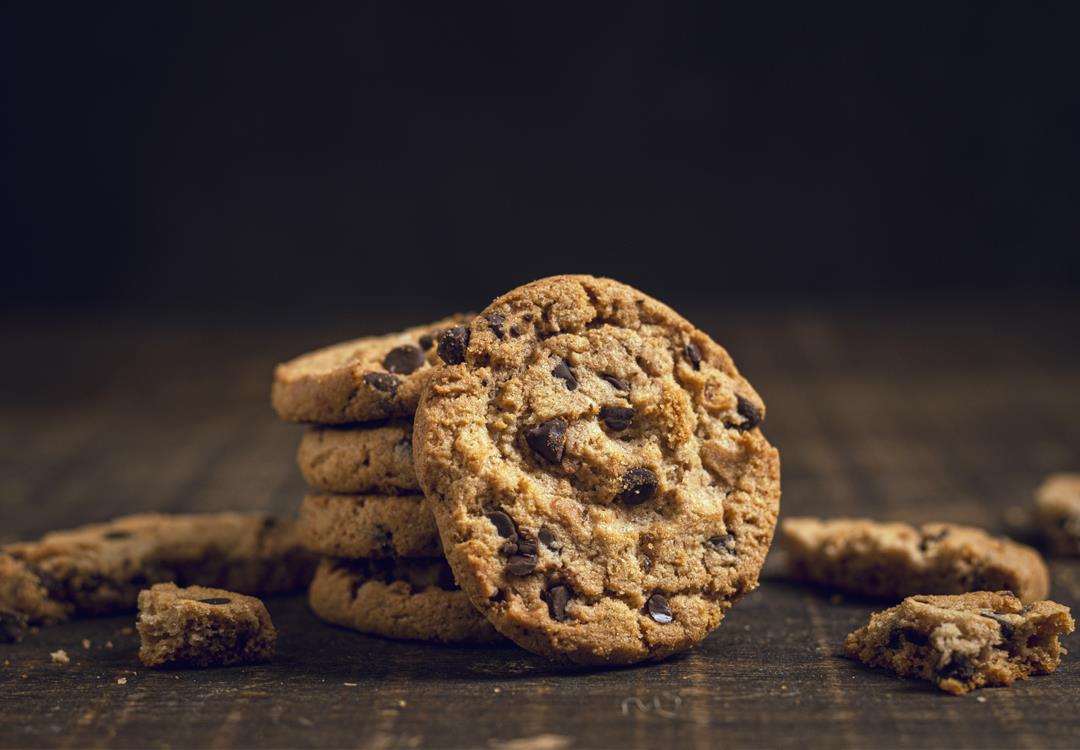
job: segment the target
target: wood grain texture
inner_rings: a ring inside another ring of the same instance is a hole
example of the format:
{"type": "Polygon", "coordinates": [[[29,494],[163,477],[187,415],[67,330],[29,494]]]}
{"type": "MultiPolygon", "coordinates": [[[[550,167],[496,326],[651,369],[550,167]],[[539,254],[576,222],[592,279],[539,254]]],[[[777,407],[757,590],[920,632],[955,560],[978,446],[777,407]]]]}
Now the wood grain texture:
{"type": "MultiPolygon", "coordinates": [[[[562,669],[512,647],[448,648],[368,638],[319,623],[299,596],[267,601],[280,635],[278,657],[268,665],[230,669],[154,671],[139,666],[131,617],[84,620],[31,634],[19,645],[0,645],[0,747],[476,747],[513,750],[603,747],[1070,747],[1080,735],[1080,718],[1068,707],[1080,701],[1080,654],[1067,656],[1057,674],[963,698],[948,697],[922,682],[900,680],[836,656],[844,635],[865,620],[875,604],[859,601],[832,602],[826,595],[784,582],[779,552],[772,552],[760,589],[734,608],[720,629],[696,650],[658,665],[616,670],[562,669]],[[64,647],[72,663],[55,666],[48,653],[64,647]]],[[[782,514],[863,515],[889,519],[957,521],[1023,536],[1022,515],[1040,478],[1050,471],[1080,468],[1080,308],[937,305],[919,308],[755,311],[682,306],[682,311],[726,346],[769,405],[765,431],[782,451],[784,488],[782,514]]],[[[180,319],[10,320],[2,324],[9,360],[0,377],[0,542],[33,537],[47,530],[141,510],[295,509],[304,489],[292,459],[301,429],[277,422],[267,403],[273,362],[335,339],[407,326],[414,316],[284,325],[180,319]]],[[[1080,606],[1080,562],[1052,560],[1053,599],[1080,606]]],[[[1080,650],[1076,634],[1065,645],[1080,650]]]]}

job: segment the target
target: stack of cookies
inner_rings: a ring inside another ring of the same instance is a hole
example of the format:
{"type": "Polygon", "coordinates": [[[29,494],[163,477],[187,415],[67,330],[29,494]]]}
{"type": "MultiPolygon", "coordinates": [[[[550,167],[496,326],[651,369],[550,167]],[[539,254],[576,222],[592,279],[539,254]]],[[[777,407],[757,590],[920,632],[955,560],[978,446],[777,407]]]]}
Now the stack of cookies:
{"type": "Polygon", "coordinates": [[[434,340],[439,334],[468,322],[468,317],[459,315],[401,332],[349,341],[315,351],[277,366],[271,398],[277,414],[288,421],[312,424],[300,441],[297,461],[310,490],[300,506],[299,533],[302,544],[323,558],[310,587],[310,604],[317,615],[326,621],[362,632],[389,637],[449,643],[490,642],[498,637],[493,627],[473,608],[457,585],[443,555],[434,519],[418,483],[412,461],[412,421],[424,384],[439,361],[434,340]]]}

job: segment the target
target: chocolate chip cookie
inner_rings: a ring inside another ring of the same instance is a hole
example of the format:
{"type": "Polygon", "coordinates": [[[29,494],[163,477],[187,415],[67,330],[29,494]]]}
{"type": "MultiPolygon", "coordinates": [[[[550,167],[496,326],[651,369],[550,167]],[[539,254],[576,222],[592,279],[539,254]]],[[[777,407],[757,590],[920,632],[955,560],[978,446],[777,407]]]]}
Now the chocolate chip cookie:
{"type": "Polygon", "coordinates": [[[1072,632],[1075,626],[1068,607],[1049,601],[1041,601],[1026,605],[1008,592],[976,592],[949,596],[915,596],[888,610],[873,614],[869,624],[850,634],[844,644],[844,654],[871,666],[889,669],[902,676],[919,677],[954,695],[959,695],[984,686],[1006,686],[1032,675],[1055,671],[1064,652],[1058,640],[1059,635],[1072,632]]]}
{"type": "Polygon", "coordinates": [[[312,487],[336,493],[413,494],[421,492],[413,468],[412,451],[412,421],[398,421],[374,426],[358,426],[342,428],[316,427],[303,434],[296,460],[305,479],[312,487]]]}
{"type": "Polygon", "coordinates": [[[141,662],[148,667],[177,666],[226,666],[267,660],[273,655],[276,638],[276,632],[265,606],[259,599],[221,589],[196,586],[180,588],[171,583],[162,583],[139,593],[137,629],[141,640],[139,656],[141,662]]]}
{"type": "Polygon", "coordinates": [[[365,633],[400,639],[443,642],[448,644],[487,643],[501,639],[493,627],[474,609],[465,595],[454,583],[452,572],[443,559],[422,560],[324,560],[316,572],[309,591],[309,602],[316,615],[328,622],[365,633]]]}
{"type": "Polygon", "coordinates": [[[456,315],[430,324],[407,329],[399,333],[356,339],[317,350],[281,364],[276,368],[272,392],[272,404],[279,415],[287,421],[338,424],[412,415],[425,382],[436,362],[434,341],[439,332],[469,320],[467,315],[456,315]]]}
{"type": "Polygon", "coordinates": [[[250,593],[279,593],[302,588],[311,577],[316,559],[298,543],[295,522],[262,514],[223,513],[188,515],[143,514],[117,518],[110,522],[47,534],[40,541],[10,544],[0,550],[0,609],[21,613],[33,623],[62,621],[73,615],[103,614],[134,609],[139,591],[154,582],[209,585],[250,593]]]}
{"type": "Polygon", "coordinates": [[[866,596],[897,599],[914,594],[958,594],[971,591],[1008,590],[1028,602],[1045,598],[1049,591],[1049,572],[1039,553],[1033,549],[1005,538],[993,537],[981,529],[945,523],[930,523],[917,527],[904,523],[878,522],[866,519],[841,519],[791,518],[781,523],[781,539],[788,556],[789,571],[792,578],[866,596]]]}
{"type": "Polygon", "coordinates": [[[1036,517],[1042,532],[1049,546],[1055,554],[1066,556],[1080,555],[1080,474],[1059,473],[1051,475],[1041,484],[1036,493],[1036,517]]]}
{"type": "Polygon", "coordinates": [[[440,334],[437,353],[447,364],[431,377],[418,410],[413,444],[418,478],[432,505],[447,556],[461,587],[498,630],[532,652],[581,663],[625,663],[662,658],[697,643],[719,624],[727,608],[753,588],[773,534],[780,496],[779,457],[758,428],[766,413],[760,397],[739,374],[726,351],[667,306],[620,282],[586,276],[559,276],[536,281],[498,298],[469,324],[440,334]]]}
{"type": "Polygon", "coordinates": [[[433,557],[441,556],[441,546],[435,522],[428,503],[423,495],[383,496],[309,493],[302,502],[298,523],[298,532],[301,543],[309,549],[322,555],[347,558],[433,557]]]}

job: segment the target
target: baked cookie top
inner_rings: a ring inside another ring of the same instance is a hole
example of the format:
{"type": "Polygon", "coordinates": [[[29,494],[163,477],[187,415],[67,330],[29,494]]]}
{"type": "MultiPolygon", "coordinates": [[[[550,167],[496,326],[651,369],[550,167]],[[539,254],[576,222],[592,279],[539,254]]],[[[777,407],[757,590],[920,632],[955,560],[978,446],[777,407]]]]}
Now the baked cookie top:
{"type": "Polygon", "coordinates": [[[433,507],[447,557],[463,590],[502,633],[535,652],[579,662],[625,663],[663,657],[697,643],[718,625],[729,605],[754,588],[773,534],[780,496],[779,455],[757,428],[766,413],[760,397],[739,374],[726,351],[667,306],[620,282],[586,276],[558,276],[535,281],[497,299],[468,325],[441,334],[437,350],[447,364],[432,375],[418,410],[413,442],[417,476],[433,507]]]}
{"type": "Polygon", "coordinates": [[[430,324],[409,328],[401,332],[352,340],[313,351],[278,365],[275,371],[271,397],[274,409],[285,421],[338,424],[410,415],[414,412],[423,386],[437,361],[434,345],[435,338],[442,330],[469,321],[469,315],[458,314],[430,324]]]}

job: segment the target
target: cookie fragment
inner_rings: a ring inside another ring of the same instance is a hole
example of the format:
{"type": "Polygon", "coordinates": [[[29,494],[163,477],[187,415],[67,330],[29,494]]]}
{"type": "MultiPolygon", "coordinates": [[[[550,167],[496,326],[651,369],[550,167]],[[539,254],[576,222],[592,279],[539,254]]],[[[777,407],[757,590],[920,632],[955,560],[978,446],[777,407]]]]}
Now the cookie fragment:
{"type": "Polygon", "coordinates": [[[180,588],[170,582],[156,585],[139,593],[137,628],[141,642],[139,653],[140,662],[149,667],[174,666],[226,666],[267,660],[273,655],[277,634],[266,608],[259,599],[219,589],[199,587],[180,588]]]}
{"type": "Polygon", "coordinates": [[[789,573],[792,578],[860,595],[896,599],[920,593],[953,594],[984,590],[1010,590],[1027,603],[1045,598],[1049,590],[1049,573],[1039,553],[1031,548],[1002,537],[993,537],[981,529],[952,524],[932,523],[917,527],[904,523],[878,522],[866,519],[842,519],[788,518],[781,524],[781,541],[787,553],[789,573]]]}
{"type": "Polygon", "coordinates": [[[1080,556],[1080,474],[1070,473],[1059,473],[1048,476],[1036,491],[1036,518],[1044,538],[1053,552],[1058,555],[1067,556],[1080,556]]]}
{"type": "Polygon", "coordinates": [[[498,630],[526,648],[557,659],[586,663],[624,663],[661,658],[696,644],[717,626],[731,604],[753,589],[772,536],[779,502],[779,456],[757,428],[764,407],[755,421],[739,411],[739,395],[755,406],[761,401],[722,348],[666,306],[615,280],[566,275],[533,282],[497,299],[458,337],[452,364],[433,373],[415,417],[414,452],[418,480],[428,496],[459,583],[498,630]],[[729,534],[738,541],[738,555],[708,543],[729,534]]]}
{"type": "Polygon", "coordinates": [[[1073,631],[1075,625],[1067,607],[1051,601],[1041,601],[1026,605],[1010,593],[1002,591],[942,596],[921,595],[907,598],[900,605],[872,615],[869,623],[848,636],[843,646],[844,654],[869,666],[889,669],[902,676],[917,677],[931,682],[944,691],[957,695],[985,686],[1008,686],[1018,679],[1055,671],[1064,652],[1057,638],[1073,631]]]}

